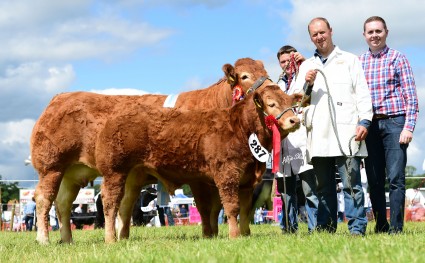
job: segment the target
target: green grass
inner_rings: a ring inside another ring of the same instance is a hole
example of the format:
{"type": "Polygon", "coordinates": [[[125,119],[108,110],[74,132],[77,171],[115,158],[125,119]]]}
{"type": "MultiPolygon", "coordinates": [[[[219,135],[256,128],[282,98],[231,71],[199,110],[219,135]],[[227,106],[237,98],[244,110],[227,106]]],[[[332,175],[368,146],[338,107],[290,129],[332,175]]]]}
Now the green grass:
{"type": "Polygon", "coordinates": [[[406,222],[404,233],[399,235],[376,234],[372,231],[374,224],[370,223],[365,237],[351,237],[348,232],[346,224],[339,224],[337,233],[333,234],[321,233],[307,234],[307,228],[305,224],[301,224],[299,233],[295,235],[282,235],[278,226],[270,225],[251,225],[252,236],[230,240],[227,236],[228,232],[227,225],[221,225],[219,237],[212,239],[201,239],[201,226],[186,226],[155,228],[132,227],[130,239],[109,245],[103,243],[104,230],[73,230],[74,243],[70,245],[56,243],[60,240],[59,232],[50,232],[51,245],[45,246],[38,245],[35,241],[36,232],[0,232],[0,262],[73,262],[184,262],[252,262],[256,263],[271,262],[377,262],[425,262],[425,223],[406,222]]]}

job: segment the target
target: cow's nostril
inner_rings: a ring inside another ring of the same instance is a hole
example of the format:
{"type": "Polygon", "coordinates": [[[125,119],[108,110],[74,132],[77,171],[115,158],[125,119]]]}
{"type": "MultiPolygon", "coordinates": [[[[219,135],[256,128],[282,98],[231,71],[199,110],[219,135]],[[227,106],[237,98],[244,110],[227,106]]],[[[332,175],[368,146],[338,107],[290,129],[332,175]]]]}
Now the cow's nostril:
{"type": "Polygon", "coordinates": [[[293,117],[289,119],[290,123],[293,124],[298,124],[300,122],[298,118],[297,117],[293,117]]]}

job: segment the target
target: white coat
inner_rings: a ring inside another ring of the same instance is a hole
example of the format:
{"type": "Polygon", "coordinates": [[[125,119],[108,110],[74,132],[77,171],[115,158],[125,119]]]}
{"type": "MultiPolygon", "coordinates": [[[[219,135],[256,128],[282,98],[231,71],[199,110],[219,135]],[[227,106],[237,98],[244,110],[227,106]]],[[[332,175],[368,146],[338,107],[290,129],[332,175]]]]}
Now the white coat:
{"type": "MultiPolygon", "coordinates": [[[[307,132],[305,127],[302,124],[299,129],[294,132],[288,134],[287,138],[282,141],[282,151],[283,175],[288,178],[292,173],[296,175],[308,170],[313,169],[312,165],[308,164],[306,157],[306,152],[307,132]]],[[[289,89],[286,89],[285,84],[281,85],[282,90],[289,95],[296,93],[302,93],[302,87],[296,86],[294,85],[296,81],[303,81],[304,77],[300,78],[300,75],[298,74],[297,78],[292,81],[289,89]]],[[[302,114],[297,114],[300,119],[302,118],[302,114]]],[[[301,107],[300,112],[304,109],[301,107]]]]}
{"type": "Polygon", "coordinates": [[[360,143],[351,138],[356,134],[356,129],[358,122],[365,119],[371,121],[373,115],[371,98],[363,70],[358,57],[353,54],[343,51],[336,47],[329,56],[325,64],[322,63],[319,57],[312,57],[303,62],[300,67],[298,79],[295,84],[295,89],[300,90],[304,84],[306,72],[311,69],[320,69],[324,74],[327,80],[331,101],[329,102],[328,92],[323,75],[318,71],[311,96],[311,105],[305,108],[303,122],[307,129],[307,159],[310,164],[312,157],[331,157],[349,155],[367,157],[367,150],[364,140],[360,143]],[[341,152],[338,142],[337,137],[339,137],[340,144],[343,152],[341,152]],[[333,123],[336,128],[336,134],[334,130],[333,123]],[[351,154],[350,155],[349,145],[351,146],[351,154]]]}

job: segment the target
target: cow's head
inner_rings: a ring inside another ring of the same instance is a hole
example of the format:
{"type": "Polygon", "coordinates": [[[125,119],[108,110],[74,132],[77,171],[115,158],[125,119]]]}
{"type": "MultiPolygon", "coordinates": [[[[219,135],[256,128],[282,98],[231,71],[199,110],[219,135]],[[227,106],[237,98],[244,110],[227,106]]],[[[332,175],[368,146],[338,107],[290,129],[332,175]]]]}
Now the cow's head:
{"type": "Polygon", "coordinates": [[[303,95],[299,94],[288,95],[282,91],[278,85],[274,84],[266,86],[266,87],[255,92],[253,98],[255,103],[259,109],[259,110],[263,112],[265,117],[270,116],[269,118],[277,120],[277,125],[281,134],[282,138],[286,137],[289,133],[294,131],[298,129],[300,125],[300,120],[296,115],[293,110],[293,105],[301,99],[303,95]]]}
{"type": "Polygon", "coordinates": [[[244,97],[244,96],[250,88],[264,86],[273,82],[270,80],[262,62],[258,60],[254,60],[250,58],[241,58],[236,61],[234,67],[230,64],[225,64],[222,69],[226,77],[227,81],[231,88],[234,95],[236,101],[240,100],[240,97],[244,97]]]}

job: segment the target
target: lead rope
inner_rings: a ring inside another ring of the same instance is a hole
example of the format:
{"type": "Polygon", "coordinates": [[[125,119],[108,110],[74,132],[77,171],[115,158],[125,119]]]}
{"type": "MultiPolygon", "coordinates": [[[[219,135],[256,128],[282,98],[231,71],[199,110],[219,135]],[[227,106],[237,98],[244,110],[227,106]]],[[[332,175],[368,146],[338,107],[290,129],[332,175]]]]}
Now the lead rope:
{"type": "Polygon", "coordinates": [[[294,53],[291,53],[290,58],[290,60],[288,64],[289,68],[289,74],[287,86],[289,88],[292,82],[293,78],[294,75],[296,80],[298,74],[300,65],[301,65],[301,61],[296,62],[295,60],[294,53]]]}
{"type": "MultiPolygon", "coordinates": [[[[277,82],[281,81],[286,73],[286,69],[289,67],[289,74],[288,81],[286,85],[285,93],[287,93],[289,89],[292,82],[294,75],[296,80],[298,75],[300,64],[301,66],[301,61],[297,62],[296,63],[294,55],[295,54],[291,53],[289,62],[286,65],[282,70],[282,72],[277,82]]],[[[284,201],[285,213],[285,220],[286,226],[285,224],[286,229],[284,229],[288,232],[292,230],[290,228],[289,225],[288,214],[289,210],[288,199],[286,188],[286,176],[283,176],[284,195],[285,195],[284,201]]],[[[298,113],[300,109],[300,105],[295,113],[293,108],[291,106],[291,108],[295,114],[299,114],[298,113]]],[[[287,109],[281,113],[278,117],[280,118],[288,109],[287,109]]]]}
{"type": "MultiPolygon", "coordinates": [[[[333,118],[332,111],[333,106],[332,108],[333,103],[332,96],[331,96],[328,84],[327,79],[323,71],[319,69],[316,69],[323,77],[325,81],[326,88],[328,93],[328,104],[329,112],[333,129],[334,132],[337,140],[340,151],[343,155],[343,156],[348,158],[348,163],[344,164],[346,170],[347,176],[347,178],[349,182],[349,186],[352,198],[354,199],[354,192],[351,185],[351,175],[349,172],[349,168],[351,172],[353,167],[352,168],[351,161],[356,156],[352,154],[351,144],[351,140],[353,140],[356,136],[357,135],[353,135],[349,140],[348,145],[350,155],[346,155],[342,148],[337,129],[335,119],[333,118]]],[[[361,142],[359,142],[359,151],[361,146],[361,142]]]]}
{"type": "Polygon", "coordinates": [[[292,80],[297,78],[299,70],[299,68],[302,62],[300,61],[295,61],[295,58],[293,53],[290,54],[290,59],[289,61],[283,69],[282,67],[282,72],[279,76],[277,83],[278,84],[283,78],[286,73],[286,70],[289,66],[289,75],[287,84],[287,88],[288,90],[292,82],[292,80]],[[295,78],[293,77],[294,75],[295,77],[295,78]]]}

